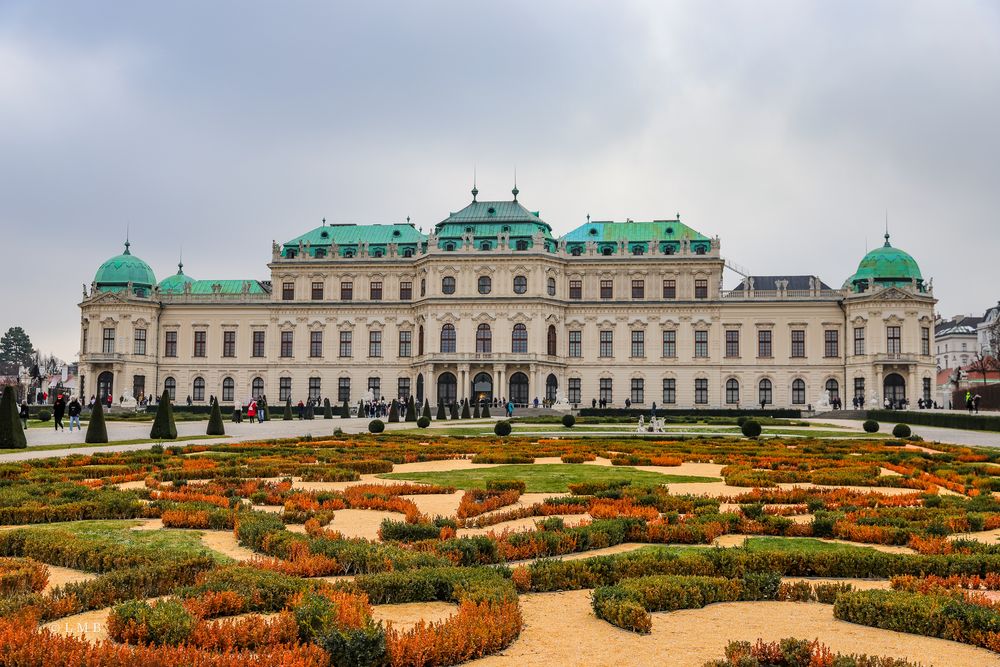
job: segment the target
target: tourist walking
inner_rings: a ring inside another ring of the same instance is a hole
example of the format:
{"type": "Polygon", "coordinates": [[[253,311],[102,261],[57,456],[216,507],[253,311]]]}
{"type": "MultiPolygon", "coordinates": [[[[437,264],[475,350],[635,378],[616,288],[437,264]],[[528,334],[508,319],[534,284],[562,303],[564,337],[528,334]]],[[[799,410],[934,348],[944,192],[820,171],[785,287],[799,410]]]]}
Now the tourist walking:
{"type": "Polygon", "coordinates": [[[256,420],[258,407],[256,400],[251,399],[249,404],[247,413],[249,422],[253,424],[256,420]]]}
{"type": "Polygon", "coordinates": [[[80,415],[82,411],[82,406],[76,397],[73,397],[69,404],[67,409],[69,417],[69,429],[72,433],[75,424],[78,431],[82,430],[80,422],[80,415]]]}
{"type": "Polygon", "coordinates": [[[62,422],[63,416],[65,415],[66,405],[63,395],[59,394],[53,405],[54,421],[54,426],[55,430],[66,430],[62,422]]]}
{"type": "Polygon", "coordinates": [[[24,400],[22,400],[20,408],[19,416],[22,424],[23,429],[28,429],[29,410],[27,402],[24,400]]]}

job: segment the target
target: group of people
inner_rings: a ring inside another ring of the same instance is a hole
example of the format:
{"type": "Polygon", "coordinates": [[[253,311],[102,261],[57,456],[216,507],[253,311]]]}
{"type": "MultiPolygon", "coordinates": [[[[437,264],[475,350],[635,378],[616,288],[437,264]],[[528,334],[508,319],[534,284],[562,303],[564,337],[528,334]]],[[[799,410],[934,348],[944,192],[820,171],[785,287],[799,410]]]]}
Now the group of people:
{"type": "Polygon", "coordinates": [[[978,414],[981,397],[979,394],[972,394],[971,391],[966,391],[965,397],[966,407],[970,414],[978,414]]]}
{"type": "MultiPolygon", "coordinates": [[[[71,433],[75,425],[77,430],[82,430],[80,419],[83,407],[79,400],[74,396],[67,402],[66,397],[62,394],[58,394],[52,406],[53,418],[55,431],[66,430],[62,420],[68,416],[69,420],[69,429],[71,433]]],[[[24,429],[28,429],[29,409],[26,401],[22,401],[19,412],[19,417],[24,429]]]]}

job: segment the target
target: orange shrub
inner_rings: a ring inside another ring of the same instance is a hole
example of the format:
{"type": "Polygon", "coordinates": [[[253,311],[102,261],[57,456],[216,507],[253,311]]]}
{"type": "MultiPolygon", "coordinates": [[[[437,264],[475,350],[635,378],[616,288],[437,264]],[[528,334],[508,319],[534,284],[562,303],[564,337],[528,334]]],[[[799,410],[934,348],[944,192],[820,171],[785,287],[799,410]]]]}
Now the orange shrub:
{"type": "Polygon", "coordinates": [[[298,626],[294,615],[288,611],[282,611],[275,618],[267,619],[260,616],[251,616],[235,619],[224,619],[217,621],[202,621],[196,625],[188,642],[202,649],[218,652],[229,652],[242,649],[258,650],[263,647],[279,645],[291,646],[298,642],[298,626]]]}
{"type": "Polygon", "coordinates": [[[164,510],[161,515],[161,519],[163,523],[164,527],[174,528],[209,529],[209,516],[207,511],[201,510],[189,510],[177,509],[175,510],[164,510]]]}
{"type": "Polygon", "coordinates": [[[453,665],[497,652],[512,643],[519,636],[523,623],[518,603],[514,601],[493,604],[463,601],[456,615],[437,623],[421,622],[408,631],[399,631],[390,626],[386,633],[388,660],[390,667],[431,667],[437,665],[453,665]]]}
{"type": "Polygon", "coordinates": [[[209,591],[197,597],[187,598],[182,601],[183,606],[193,615],[199,618],[204,619],[220,616],[234,615],[242,613],[245,609],[245,602],[243,597],[234,591],[209,591]]]}
{"type": "Polygon", "coordinates": [[[662,456],[655,456],[651,458],[652,465],[657,466],[664,466],[673,467],[682,465],[683,459],[676,456],[660,455],[662,456]]]}
{"type": "Polygon", "coordinates": [[[589,512],[594,519],[609,519],[623,517],[638,518],[653,520],[660,518],[660,514],[655,507],[636,505],[629,499],[595,499],[591,504],[589,512]]]}

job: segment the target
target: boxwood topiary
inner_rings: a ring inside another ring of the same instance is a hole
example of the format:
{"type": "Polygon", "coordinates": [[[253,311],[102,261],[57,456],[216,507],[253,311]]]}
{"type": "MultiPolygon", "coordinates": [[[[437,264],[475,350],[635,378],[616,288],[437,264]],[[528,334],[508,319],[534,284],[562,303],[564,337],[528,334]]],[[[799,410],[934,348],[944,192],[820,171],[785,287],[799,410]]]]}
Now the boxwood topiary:
{"type": "Polygon", "coordinates": [[[0,401],[0,448],[27,448],[26,437],[19,418],[15,393],[12,386],[5,386],[0,401]]]}
{"type": "Polygon", "coordinates": [[[177,437],[177,431],[173,416],[170,396],[167,390],[164,390],[160,400],[150,434],[150,438],[160,440],[175,440],[177,437]]]}
{"type": "Polygon", "coordinates": [[[877,421],[870,419],[863,421],[863,430],[868,433],[874,433],[879,431],[880,427],[879,423],[877,421]]]}
{"type": "Polygon", "coordinates": [[[563,426],[569,428],[574,426],[576,420],[574,414],[567,414],[562,417],[561,421],[563,426]]]}
{"type": "Polygon", "coordinates": [[[99,444],[106,443],[109,441],[101,402],[97,402],[92,410],[85,436],[85,443],[99,444]]]}
{"type": "Polygon", "coordinates": [[[741,431],[744,436],[750,438],[756,438],[760,436],[762,431],[761,425],[758,421],[751,419],[747,419],[741,426],[741,431]]]}
{"type": "Polygon", "coordinates": [[[509,421],[505,420],[500,420],[495,424],[494,429],[495,434],[502,437],[510,435],[512,429],[509,421]]]}
{"type": "Polygon", "coordinates": [[[41,409],[38,413],[38,420],[42,422],[48,422],[51,418],[51,412],[47,409],[41,409]]]}
{"type": "Polygon", "coordinates": [[[898,423],[893,427],[892,435],[897,438],[906,438],[910,437],[911,433],[910,427],[906,424],[902,423],[898,423]]]}
{"type": "Polygon", "coordinates": [[[417,424],[419,428],[425,428],[429,427],[431,419],[425,415],[423,415],[417,420],[417,424]]]}
{"type": "Polygon", "coordinates": [[[382,433],[385,429],[385,425],[380,419],[375,419],[369,422],[368,428],[369,432],[375,434],[382,433]]]}
{"type": "Polygon", "coordinates": [[[206,432],[207,435],[220,436],[225,435],[225,431],[220,408],[218,401],[216,399],[212,404],[210,416],[206,432]]]}

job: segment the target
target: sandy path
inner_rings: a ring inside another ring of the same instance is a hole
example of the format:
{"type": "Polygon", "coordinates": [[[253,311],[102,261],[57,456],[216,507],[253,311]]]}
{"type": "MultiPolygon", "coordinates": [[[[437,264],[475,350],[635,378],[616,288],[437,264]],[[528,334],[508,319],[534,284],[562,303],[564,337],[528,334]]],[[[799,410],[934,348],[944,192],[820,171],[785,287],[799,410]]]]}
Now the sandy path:
{"type": "Polygon", "coordinates": [[[125,482],[111,485],[111,486],[120,490],[131,490],[142,489],[146,488],[145,480],[134,480],[136,481],[125,482]]]}
{"type": "Polygon", "coordinates": [[[238,541],[233,531],[217,530],[202,530],[201,533],[201,540],[205,547],[239,561],[247,560],[257,555],[251,550],[239,545],[238,541]]]}
{"type": "Polygon", "coordinates": [[[849,584],[853,586],[855,590],[887,590],[891,587],[889,580],[866,579],[846,578],[800,577],[783,577],[781,582],[792,583],[803,581],[813,584],[849,584]]]}
{"type": "Polygon", "coordinates": [[[653,614],[653,629],[651,635],[641,636],[625,631],[597,619],[591,612],[588,591],[524,595],[521,599],[525,628],[518,640],[503,653],[467,663],[479,667],[549,667],[553,665],[584,667],[618,667],[622,665],[684,667],[702,665],[707,661],[722,658],[725,645],[731,640],[755,641],[758,637],[773,641],[790,636],[808,639],[819,638],[836,651],[885,655],[918,661],[929,667],[984,667],[997,665],[997,655],[986,650],[953,642],[855,625],[834,619],[831,605],[777,602],[715,604],[702,609],[653,614]]]}
{"type": "Polygon", "coordinates": [[[555,515],[547,517],[531,517],[503,522],[484,528],[462,528],[457,531],[458,537],[462,537],[478,535],[484,535],[490,532],[500,533],[505,530],[516,531],[533,531],[538,523],[549,518],[559,518],[563,519],[567,527],[572,527],[591,520],[590,515],[555,515]]]}
{"type": "Polygon", "coordinates": [[[951,540],[962,539],[973,540],[993,545],[998,543],[1000,540],[1000,529],[994,529],[994,530],[975,532],[963,533],[954,534],[947,537],[951,540]]]}
{"type": "Polygon", "coordinates": [[[387,518],[401,522],[405,518],[402,513],[370,510],[345,509],[336,511],[333,520],[326,528],[340,532],[344,537],[351,538],[359,537],[371,540],[378,540],[378,531],[383,520],[387,518]]]}
{"type": "Polygon", "coordinates": [[[373,605],[373,617],[377,620],[390,623],[400,630],[407,630],[416,625],[419,621],[438,622],[448,618],[457,612],[457,605],[445,602],[429,602],[377,605],[373,605]]]}
{"type": "Polygon", "coordinates": [[[46,593],[58,586],[66,584],[87,581],[97,578],[97,574],[86,572],[80,570],[52,565],[47,565],[49,576],[48,582],[42,592],[46,593]]]}
{"type": "MultiPolygon", "coordinates": [[[[641,543],[629,543],[624,543],[604,548],[581,552],[576,552],[559,556],[545,557],[554,560],[564,560],[568,561],[584,559],[600,556],[612,555],[634,551],[645,547],[654,546],[649,544],[641,543]]],[[[519,561],[512,561],[508,564],[512,566],[532,563],[539,560],[543,560],[543,558],[535,558],[519,561]]],[[[698,546],[705,547],[708,545],[684,545],[687,546],[698,546]]],[[[672,546],[670,545],[654,545],[657,546],[672,546]]]]}
{"type": "Polygon", "coordinates": [[[41,627],[63,636],[73,636],[93,642],[108,639],[107,626],[107,619],[112,608],[108,607],[65,617],[42,625],[41,627]]]}
{"type": "Polygon", "coordinates": [[[139,524],[131,528],[131,530],[138,531],[155,531],[164,529],[162,519],[156,518],[154,519],[145,519],[139,524]]]}
{"type": "Polygon", "coordinates": [[[421,512],[431,518],[438,516],[453,517],[457,514],[459,504],[465,491],[456,491],[455,493],[449,494],[429,494],[405,495],[400,497],[413,501],[421,512]]]}

